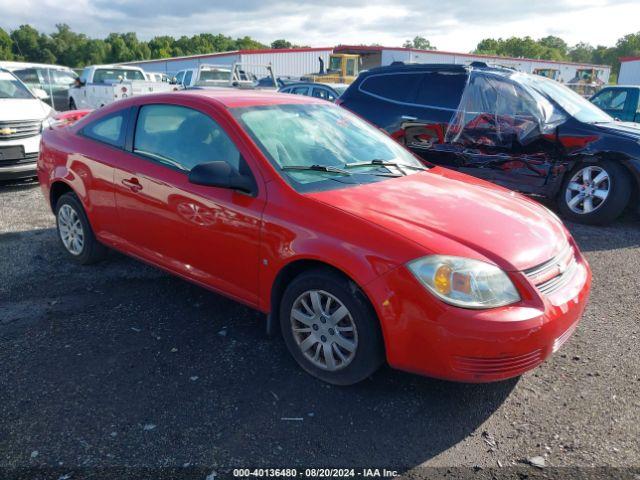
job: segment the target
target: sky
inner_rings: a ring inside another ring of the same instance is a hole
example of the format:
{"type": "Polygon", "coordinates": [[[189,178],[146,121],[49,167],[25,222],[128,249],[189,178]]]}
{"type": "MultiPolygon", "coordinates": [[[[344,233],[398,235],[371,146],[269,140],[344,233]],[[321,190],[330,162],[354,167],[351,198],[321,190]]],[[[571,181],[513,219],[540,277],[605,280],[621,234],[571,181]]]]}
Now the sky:
{"type": "Polygon", "coordinates": [[[386,46],[401,46],[404,41],[418,35],[425,37],[440,50],[467,52],[473,50],[481,39],[491,37],[530,36],[537,38],[549,35],[559,36],[571,45],[583,41],[596,45],[612,46],[623,35],[640,31],[640,0],[486,0],[482,1],[460,0],[297,0],[0,0],[0,26],[8,31],[26,22],[44,32],[54,31],[56,23],[68,23],[73,30],[95,37],[103,37],[112,32],[136,32],[142,40],[158,35],[192,35],[198,33],[221,33],[234,37],[248,36],[267,44],[278,38],[284,38],[294,43],[315,46],[333,46],[339,44],[380,44],[386,46]]]}

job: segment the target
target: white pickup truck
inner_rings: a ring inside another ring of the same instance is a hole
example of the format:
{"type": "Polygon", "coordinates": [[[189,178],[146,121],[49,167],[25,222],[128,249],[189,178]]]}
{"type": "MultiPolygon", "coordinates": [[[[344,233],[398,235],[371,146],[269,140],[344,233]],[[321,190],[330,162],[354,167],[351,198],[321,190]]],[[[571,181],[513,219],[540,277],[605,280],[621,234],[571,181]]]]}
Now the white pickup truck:
{"type": "Polygon", "coordinates": [[[171,91],[176,88],[166,82],[147,81],[144,70],[138,67],[134,67],[118,65],[92,65],[84,68],[76,84],[69,89],[69,109],[93,109],[98,108],[123,98],[150,93],[171,91]]]}
{"type": "Polygon", "coordinates": [[[222,87],[247,89],[258,88],[276,88],[277,82],[273,69],[271,65],[235,63],[231,65],[217,65],[203,64],[198,66],[198,68],[181,70],[176,75],[173,82],[184,88],[191,88],[222,87]]]}

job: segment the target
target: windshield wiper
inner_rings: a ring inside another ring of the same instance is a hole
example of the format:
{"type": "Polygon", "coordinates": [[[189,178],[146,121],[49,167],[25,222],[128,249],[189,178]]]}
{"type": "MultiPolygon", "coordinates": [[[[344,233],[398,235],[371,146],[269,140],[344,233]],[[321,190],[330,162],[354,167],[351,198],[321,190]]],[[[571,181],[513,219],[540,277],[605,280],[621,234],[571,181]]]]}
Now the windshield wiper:
{"type": "Polygon", "coordinates": [[[405,175],[408,174],[403,170],[406,168],[423,171],[427,169],[424,167],[405,164],[401,164],[396,162],[385,161],[380,159],[373,159],[368,161],[348,163],[343,167],[348,168],[355,168],[363,166],[382,166],[389,167],[387,166],[395,167],[405,175]]]}
{"type": "Polygon", "coordinates": [[[281,167],[281,170],[289,170],[308,171],[312,171],[334,173],[338,173],[344,175],[350,175],[352,173],[342,168],[331,166],[321,165],[315,164],[313,165],[285,165],[281,167]]]}

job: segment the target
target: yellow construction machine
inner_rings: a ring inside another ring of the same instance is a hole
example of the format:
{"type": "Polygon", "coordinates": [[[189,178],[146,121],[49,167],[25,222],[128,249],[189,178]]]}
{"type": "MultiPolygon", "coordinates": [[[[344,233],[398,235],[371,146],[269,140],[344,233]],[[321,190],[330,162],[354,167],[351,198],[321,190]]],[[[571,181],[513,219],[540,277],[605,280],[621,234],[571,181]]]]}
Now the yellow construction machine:
{"type": "Polygon", "coordinates": [[[306,75],[301,80],[306,81],[324,83],[336,83],[349,84],[353,82],[359,73],[360,56],[356,54],[331,54],[329,58],[329,63],[325,70],[324,61],[320,56],[320,69],[319,73],[306,75]]]}

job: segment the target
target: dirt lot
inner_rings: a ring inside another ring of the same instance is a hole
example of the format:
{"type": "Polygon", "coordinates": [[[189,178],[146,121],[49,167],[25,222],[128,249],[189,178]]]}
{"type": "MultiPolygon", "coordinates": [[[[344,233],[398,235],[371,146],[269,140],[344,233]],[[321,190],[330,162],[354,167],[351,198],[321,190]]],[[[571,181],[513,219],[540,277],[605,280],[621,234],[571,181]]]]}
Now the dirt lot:
{"type": "MultiPolygon", "coordinates": [[[[356,387],[340,388],[325,385],[304,374],[289,357],[281,340],[264,336],[263,317],[252,310],[114,252],[107,261],[88,268],[66,262],[53,229],[54,220],[36,185],[0,187],[0,468],[52,467],[75,478],[96,478],[95,467],[159,468],[172,467],[204,478],[204,471],[227,477],[232,467],[385,467],[410,475],[430,467],[481,467],[464,472],[512,472],[530,457],[543,456],[547,473],[555,467],[619,467],[636,479],[640,465],[640,299],[640,221],[631,215],[607,228],[569,226],[593,267],[594,283],[591,300],[579,329],[561,351],[536,370],[512,381],[485,385],[447,383],[385,369],[356,387]]],[[[446,476],[447,470],[431,470],[446,476]]]]}

